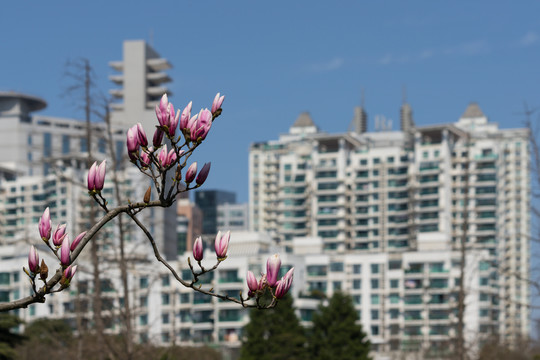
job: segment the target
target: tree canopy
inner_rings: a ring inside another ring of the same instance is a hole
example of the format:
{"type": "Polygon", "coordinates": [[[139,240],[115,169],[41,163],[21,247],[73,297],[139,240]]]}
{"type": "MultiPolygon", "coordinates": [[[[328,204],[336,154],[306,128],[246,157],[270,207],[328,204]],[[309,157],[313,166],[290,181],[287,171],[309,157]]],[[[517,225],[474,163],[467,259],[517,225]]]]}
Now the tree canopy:
{"type": "Polygon", "coordinates": [[[244,329],[244,337],[241,352],[240,360],[280,360],[284,359],[295,360],[308,359],[305,333],[294,312],[293,301],[291,296],[287,294],[278,304],[274,309],[266,310],[252,309],[250,313],[250,321],[244,329]]]}
{"type": "Polygon", "coordinates": [[[327,306],[320,305],[318,311],[314,313],[312,318],[313,326],[309,341],[310,359],[329,360],[333,359],[348,360],[366,360],[370,359],[368,355],[370,350],[370,343],[360,324],[356,324],[358,317],[351,297],[340,292],[336,292],[330,299],[327,306]]]}

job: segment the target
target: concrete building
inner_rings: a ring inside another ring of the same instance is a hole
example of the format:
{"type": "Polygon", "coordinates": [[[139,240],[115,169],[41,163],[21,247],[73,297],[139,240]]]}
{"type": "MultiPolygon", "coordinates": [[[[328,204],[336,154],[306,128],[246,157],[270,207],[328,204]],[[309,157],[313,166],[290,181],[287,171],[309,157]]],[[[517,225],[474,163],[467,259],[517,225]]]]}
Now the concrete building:
{"type": "Polygon", "coordinates": [[[215,235],[218,230],[218,206],[225,204],[236,204],[236,194],[232,192],[221,190],[199,190],[195,192],[195,204],[201,209],[203,217],[203,224],[202,226],[203,234],[208,235],[215,235]]]}
{"type": "Polygon", "coordinates": [[[354,131],[338,134],[329,134],[321,131],[307,113],[301,114],[288,132],[275,140],[253,144],[250,149],[249,194],[250,227],[254,231],[268,233],[291,252],[295,237],[321,237],[324,254],[383,254],[405,265],[405,254],[412,252],[454,252],[460,250],[462,240],[467,250],[487,252],[488,263],[481,265],[497,271],[480,281],[490,288],[482,297],[498,305],[482,328],[512,344],[529,335],[529,287],[523,279],[529,279],[530,200],[528,134],[527,129],[499,129],[497,124],[489,122],[477,104],[469,105],[457,122],[418,127],[413,123],[411,107],[405,103],[402,108],[402,131],[367,132],[365,109],[356,110],[354,131]]]}
{"type": "Polygon", "coordinates": [[[218,231],[249,231],[249,225],[248,218],[249,220],[248,203],[238,204],[227,204],[221,204],[217,206],[217,227],[218,231]]]}

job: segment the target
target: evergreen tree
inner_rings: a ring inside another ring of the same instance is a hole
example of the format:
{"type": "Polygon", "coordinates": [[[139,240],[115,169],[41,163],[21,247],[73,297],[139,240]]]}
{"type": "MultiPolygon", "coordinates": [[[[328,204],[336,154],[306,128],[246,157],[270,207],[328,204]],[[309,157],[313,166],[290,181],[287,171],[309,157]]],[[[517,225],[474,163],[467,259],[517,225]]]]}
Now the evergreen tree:
{"type": "Polygon", "coordinates": [[[304,330],[294,312],[292,296],[288,295],[281,299],[275,308],[267,310],[252,309],[250,313],[250,322],[245,326],[243,334],[244,337],[241,352],[240,360],[299,360],[308,359],[304,330]]]}
{"type": "Polygon", "coordinates": [[[23,322],[16,316],[11,314],[0,314],[0,360],[8,360],[15,359],[17,354],[14,349],[16,346],[24,341],[24,337],[21,335],[13,332],[13,329],[23,322]]]}
{"type": "Polygon", "coordinates": [[[370,359],[368,355],[370,350],[370,343],[362,329],[361,325],[356,324],[358,317],[351,297],[340,292],[336,292],[329,301],[327,306],[319,306],[318,312],[314,313],[312,321],[313,325],[312,332],[309,340],[310,346],[311,359],[326,360],[338,359],[343,360],[366,360],[370,359]]]}

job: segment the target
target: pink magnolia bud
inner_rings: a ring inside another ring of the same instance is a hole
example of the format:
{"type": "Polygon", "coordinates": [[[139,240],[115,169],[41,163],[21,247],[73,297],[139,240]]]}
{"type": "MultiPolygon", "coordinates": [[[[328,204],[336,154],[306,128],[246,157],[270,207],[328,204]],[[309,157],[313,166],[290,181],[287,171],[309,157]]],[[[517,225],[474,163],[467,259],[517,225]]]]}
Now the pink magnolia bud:
{"type": "Polygon", "coordinates": [[[47,207],[44,212],[41,218],[40,218],[38,226],[40,235],[42,240],[46,242],[48,242],[51,236],[51,227],[50,212],[48,207],[47,207]]]}
{"type": "Polygon", "coordinates": [[[34,246],[32,245],[29,253],[28,260],[29,269],[32,273],[36,274],[38,272],[39,268],[39,256],[34,246]]]}
{"type": "Polygon", "coordinates": [[[69,237],[65,236],[62,243],[60,250],[60,261],[63,266],[68,266],[70,263],[70,248],[69,237]]]}
{"type": "Polygon", "coordinates": [[[158,148],[161,146],[164,134],[164,133],[161,129],[157,128],[153,136],[153,146],[157,148],[158,148]]]}
{"type": "Polygon", "coordinates": [[[215,248],[216,254],[219,260],[223,260],[227,257],[227,253],[230,237],[230,231],[226,231],[228,232],[224,234],[226,235],[221,236],[221,232],[218,232],[218,233],[215,240],[215,248]]]}
{"type": "Polygon", "coordinates": [[[275,294],[274,296],[278,299],[280,299],[284,297],[289,290],[292,284],[293,278],[294,268],[293,266],[286,274],[282,279],[278,281],[276,287],[275,294]]]}
{"type": "Polygon", "coordinates": [[[167,160],[168,166],[173,165],[177,158],[177,156],[174,149],[171,149],[168,154],[167,156],[167,160]]]}
{"type": "Polygon", "coordinates": [[[66,279],[72,279],[75,274],[77,270],[77,265],[72,266],[72,264],[65,269],[63,274],[66,279]]]}
{"type": "Polygon", "coordinates": [[[190,137],[191,141],[195,142],[199,142],[205,139],[211,127],[212,123],[212,113],[207,109],[202,109],[199,113],[197,119],[192,124],[190,128],[190,137]]]}
{"type": "Polygon", "coordinates": [[[224,100],[224,96],[220,96],[220,93],[218,92],[215,97],[211,108],[211,112],[214,113],[219,109],[220,109],[224,100]]]}
{"type": "Polygon", "coordinates": [[[69,285],[77,270],[77,265],[72,266],[70,265],[64,270],[63,275],[63,276],[60,282],[62,286],[66,287],[69,286],[69,285]]]}
{"type": "Polygon", "coordinates": [[[97,164],[95,161],[89,170],[87,180],[88,180],[87,184],[89,192],[90,191],[94,191],[95,189],[95,179],[97,164]]]}
{"type": "Polygon", "coordinates": [[[53,244],[56,246],[60,246],[62,243],[66,234],[66,224],[59,224],[54,232],[52,236],[53,244]]]}
{"type": "Polygon", "coordinates": [[[192,182],[195,178],[197,173],[197,162],[195,162],[191,164],[187,171],[185,176],[185,180],[186,184],[188,184],[192,182]]]}
{"type": "Polygon", "coordinates": [[[139,145],[139,141],[137,125],[136,125],[127,130],[127,135],[126,142],[128,153],[132,153],[138,151],[139,145]]]}
{"type": "Polygon", "coordinates": [[[88,232],[84,231],[86,232],[83,232],[76,237],[70,247],[70,250],[73,252],[82,239],[86,234],[88,232]]]}
{"type": "Polygon", "coordinates": [[[196,239],[193,246],[193,255],[195,260],[200,261],[203,259],[203,248],[202,237],[198,236],[196,239]]]}
{"type": "Polygon", "coordinates": [[[267,283],[267,278],[266,274],[263,274],[260,280],[259,279],[258,288],[259,290],[263,290],[266,287],[267,283]]]}
{"type": "Polygon", "coordinates": [[[143,147],[147,147],[148,145],[148,141],[146,135],[142,126],[140,123],[137,123],[136,127],[137,131],[137,134],[138,144],[143,147]]]}
{"type": "Polygon", "coordinates": [[[164,94],[161,99],[159,105],[160,106],[156,105],[156,113],[158,121],[161,126],[165,126],[168,127],[169,123],[169,114],[168,110],[169,108],[169,104],[167,94],[164,94]]]}
{"type": "Polygon", "coordinates": [[[267,282],[270,287],[274,287],[275,283],[276,284],[281,264],[281,261],[278,254],[273,254],[267,261],[267,282]]]}
{"type": "Polygon", "coordinates": [[[105,160],[101,162],[101,164],[97,167],[96,171],[94,183],[95,187],[95,190],[99,192],[103,189],[104,185],[105,178],[106,172],[106,160],[105,160]]]}
{"type": "Polygon", "coordinates": [[[169,136],[172,137],[175,135],[177,126],[178,126],[180,114],[180,110],[178,110],[175,116],[174,109],[174,108],[172,104],[170,104],[169,115],[170,122],[168,128],[169,132],[169,136]]]}
{"type": "Polygon", "coordinates": [[[158,155],[158,160],[162,167],[164,167],[164,168],[168,166],[168,152],[167,145],[165,145],[162,149],[160,153],[158,155]]]}
{"type": "Polygon", "coordinates": [[[247,277],[246,279],[248,287],[251,292],[256,292],[258,289],[259,291],[259,285],[255,276],[252,271],[248,271],[247,273],[247,277]]]}
{"type": "Polygon", "coordinates": [[[151,161],[149,156],[145,151],[141,152],[139,159],[143,167],[149,167],[151,161]]]}
{"type": "Polygon", "coordinates": [[[180,131],[183,132],[188,128],[188,122],[191,116],[192,102],[189,102],[189,103],[183,111],[180,117],[180,123],[179,121],[180,127],[180,131]]]}
{"type": "Polygon", "coordinates": [[[205,163],[203,167],[200,171],[196,179],[196,183],[199,185],[202,185],[206,180],[210,171],[211,163],[209,162],[210,163],[205,163]]]}

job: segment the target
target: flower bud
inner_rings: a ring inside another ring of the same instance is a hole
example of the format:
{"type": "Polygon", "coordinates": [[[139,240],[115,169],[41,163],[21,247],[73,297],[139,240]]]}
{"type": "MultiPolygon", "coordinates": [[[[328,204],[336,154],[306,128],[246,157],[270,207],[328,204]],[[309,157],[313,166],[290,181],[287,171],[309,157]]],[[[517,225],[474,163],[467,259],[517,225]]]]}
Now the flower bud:
{"type": "Polygon", "coordinates": [[[227,253],[230,237],[230,231],[226,231],[228,232],[224,234],[226,235],[221,236],[221,232],[218,232],[218,233],[215,240],[215,249],[218,260],[223,260],[227,257],[227,253]]]}
{"type": "Polygon", "coordinates": [[[224,96],[220,96],[220,93],[218,92],[215,97],[212,104],[211,111],[212,113],[216,113],[217,110],[221,109],[222,104],[224,100],[224,96]]]}
{"type": "Polygon", "coordinates": [[[140,123],[137,123],[136,127],[137,133],[138,144],[143,147],[147,147],[148,145],[148,141],[146,135],[142,126],[140,123]]]}
{"type": "Polygon", "coordinates": [[[58,247],[61,245],[66,235],[66,224],[59,224],[54,232],[52,236],[53,244],[58,247]]]}
{"type": "Polygon", "coordinates": [[[87,186],[89,191],[94,191],[95,189],[95,179],[97,164],[97,162],[94,162],[89,170],[87,178],[87,186]]]}
{"type": "Polygon", "coordinates": [[[153,146],[157,148],[161,146],[164,134],[164,133],[161,129],[157,128],[153,136],[153,146]]]}
{"type": "Polygon", "coordinates": [[[168,127],[169,123],[169,104],[167,94],[165,93],[162,97],[160,101],[159,105],[160,106],[156,105],[156,113],[159,124],[164,127],[168,127]]]}
{"type": "Polygon", "coordinates": [[[195,162],[191,164],[187,171],[185,175],[185,180],[186,184],[188,184],[192,182],[195,178],[197,173],[197,162],[195,162]]]}
{"type": "Polygon", "coordinates": [[[140,162],[143,168],[144,167],[149,167],[150,165],[150,161],[151,161],[149,156],[146,152],[142,151],[139,158],[140,162]]]}
{"type": "Polygon", "coordinates": [[[168,166],[172,165],[177,159],[177,155],[175,151],[175,149],[171,149],[168,154],[167,156],[167,160],[168,166]]]}
{"type": "Polygon", "coordinates": [[[38,227],[41,238],[43,241],[48,242],[51,236],[51,227],[50,212],[48,207],[47,207],[39,221],[38,227]]]}
{"type": "Polygon", "coordinates": [[[149,203],[151,198],[151,186],[149,186],[145,193],[143,200],[145,203],[149,203]]]}
{"type": "Polygon", "coordinates": [[[205,139],[211,127],[212,123],[212,113],[207,109],[202,109],[199,113],[196,120],[192,124],[191,122],[190,130],[190,138],[192,142],[199,142],[205,139]]]}
{"type": "Polygon", "coordinates": [[[210,162],[206,163],[205,163],[203,167],[200,171],[196,179],[196,183],[199,185],[202,185],[206,180],[208,176],[210,170],[211,164],[210,162]]]}
{"type": "Polygon", "coordinates": [[[63,275],[60,281],[61,284],[64,288],[69,286],[71,281],[77,270],[77,265],[73,266],[70,265],[64,270],[63,275]]]}
{"type": "Polygon", "coordinates": [[[281,264],[281,261],[278,254],[275,254],[268,258],[267,263],[267,272],[266,274],[267,278],[267,282],[270,287],[274,287],[275,283],[276,284],[281,264]]]}
{"type": "Polygon", "coordinates": [[[165,145],[162,149],[158,155],[158,160],[160,164],[163,168],[165,168],[169,165],[168,162],[168,152],[167,145],[165,145]]]}
{"type": "Polygon", "coordinates": [[[68,266],[70,263],[70,250],[69,237],[65,236],[62,243],[60,250],[60,261],[63,266],[68,266]]]}
{"type": "Polygon", "coordinates": [[[99,192],[103,189],[104,185],[105,178],[106,172],[106,160],[103,160],[96,170],[95,180],[94,185],[95,183],[95,190],[99,192]]]}
{"type": "Polygon", "coordinates": [[[169,121],[170,121],[168,129],[169,135],[170,137],[174,137],[179,121],[180,114],[180,110],[178,110],[175,116],[174,109],[174,108],[172,104],[170,104],[169,115],[169,121]]]}
{"type": "Polygon", "coordinates": [[[39,269],[39,256],[34,246],[32,245],[29,253],[28,260],[29,270],[34,274],[38,273],[39,269]]]}
{"type": "Polygon", "coordinates": [[[86,234],[87,233],[86,231],[81,233],[74,239],[74,240],[70,247],[70,250],[73,252],[82,239],[86,234]]]}
{"type": "Polygon", "coordinates": [[[202,237],[198,236],[196,239],[193,246],[193,255],[195,260],[200,261],[203,259],[203,248],[202,237]]]}
{"type": "Polygon", "coordinates": [[[249,272],[248,270],[246,279],[248,287],[251,292],[256,292],[258,289],[259,291],[259,285],[255,276],[250,270],[249,272]]]}
{"type": "Polygon", "coordinates": [[[180,123],[179,121],[180,127],[180,131],[184,133],[188,127],[188,120],[189,122],[191,116],[192,102],[189,102],[189,103],[183,111],[180,117],[180,123]]]}
{"type": "Polygon", "coordinates": [[[40,271],[40,276],[41,280],[46,281],[46,280],[48,276],[48,268],[43,259],[42,258],[41,264],[39,269],[40,271]]]}
{"type": "Polygon", "coordinates": [[[289,290],[292,284],[293,279],[294,267],[288,271],[284,277],[277,282],[274,296],[278,299],[280,299],[284,297],[289,290]]]}
{"type": "Polygon", "coordinates": [[[128,153],[130,153],[137,152],[139,147],[139,143],[138,126],[136,125],[127,130],[127,135],[126,142],[128,153]]]}

